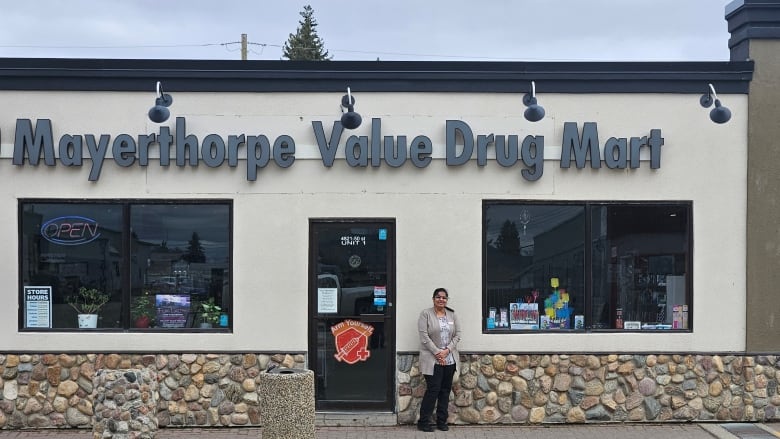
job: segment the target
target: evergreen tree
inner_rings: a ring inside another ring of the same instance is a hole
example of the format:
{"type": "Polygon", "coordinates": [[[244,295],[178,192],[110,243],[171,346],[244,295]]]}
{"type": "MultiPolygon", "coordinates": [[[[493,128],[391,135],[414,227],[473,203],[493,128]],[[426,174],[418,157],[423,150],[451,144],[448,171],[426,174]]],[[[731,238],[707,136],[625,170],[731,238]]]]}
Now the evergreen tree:
{"type": "Polygon", "coordinates": [[[204,250],[200,242],[199,236],[197,232],[193,232],[191,239],[188,243],[188,246],[186,252],[181,258],[190,263],[205,262],[206,258],[204,250]]]}
{"type": "Polygon", "coordinates": [[[507,220],[503,224],[499,235],[495,242],[497,248],[503,252],[508,254],[519,255],[520,253],[520,244],[519,233],[516,224],[507,220]]]}
{"type": "Polygon", "coordinates": [[[332,58],[324,47],[324,43],[317,34],[317,23],[313,16],[313,10],[310,5],[306,5],[300,14],[303,18],[299,25],[295,34],[289,34],[289,37],[283,48],[283,57],[292,60],[315,61],[324,61],[332,58]]]}

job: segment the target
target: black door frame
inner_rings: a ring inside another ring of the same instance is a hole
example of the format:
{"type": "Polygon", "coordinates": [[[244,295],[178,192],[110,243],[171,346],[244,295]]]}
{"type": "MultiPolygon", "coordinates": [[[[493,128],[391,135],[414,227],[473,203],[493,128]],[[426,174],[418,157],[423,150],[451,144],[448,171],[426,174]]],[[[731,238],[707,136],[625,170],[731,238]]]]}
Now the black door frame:
{"type": "MultiPolygon", "coordinates": [[[[314,370],[316,375],[316,365],[318,343],[316,322],[320,320],[317,311],[317,248],[314,244],[316,239],[315,228],[330,225],[339,225],[362,224],[376,226],[384,226],[388,229],[387,238],[388,251],[387,258],[387,311],[383,319],[386,338],[385,342],[388,350],[385,379],[387,384],[387,392],[383,402],[350,401],[324,401],[316,400],[316,410],[361,411],[370,410],[395,411],[396,387],[395,383],[396,369],[396,332],[395,328],[396,316],[396,223],[394,218],[351,218],[309,218],[308,290],[308,364],[310,369],[314,370]]],[[[370,319],[362,319],[367,322],[376,321],[373,315],[370,319]]],[[[351,316],[357,319],[361,316],[351,316]]]]}

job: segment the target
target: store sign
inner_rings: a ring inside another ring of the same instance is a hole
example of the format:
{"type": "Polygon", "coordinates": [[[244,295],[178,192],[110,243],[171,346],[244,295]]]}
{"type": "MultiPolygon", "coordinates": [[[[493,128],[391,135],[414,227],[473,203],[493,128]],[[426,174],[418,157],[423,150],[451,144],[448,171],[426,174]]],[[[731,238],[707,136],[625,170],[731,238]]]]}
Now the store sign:
{"type": "Polygon", "coordinates": [[[41,228],[41,234],[43,238],[52,243],[64,245],[78,245],[88,243],[96,239],[100,236],[98,221],[89,218],[78,216],[64,216],[52,219],[44,223],[41,228]]]}
{"type": "MultiPolygon", "coordinates": [[[[37,119],[34,128],[31,119],[17,119],[14,137],[13,165],[23,166],[26,158],[30,166],[37,166],[42,158],[45,165],[83,166],[86,151],[91,159],[90,181],[98,180],[105,159],[110,155],[116,165],[124,167],[149,165],[149,150],[153,148],[160,151],[159,165],[167,167],[174,159],[176,165],[197,167],[201,161],[208,167],[238,166],[239,156],[246,157],[246,179],[255,182],[258,172],[272,161],[281,168],[291,167],[295,160],[295,141],[291,136],[283,134],[272,140],[264,135],[230,135],[208,134],[200,140],[195,134],[187,134],[185,117],[176,117],[174,135],[168,126],[161,126],[156,134],[120,135],[65,134],[55,140],[50,119],[37,119]]],[[[321,121],[311,121],[313,133],[324,166],[331,167],[338,156],[343,157],[350,167],[399,167],[411,162],[414,167],[425,168],[432,162],[433,143],[427,135],[418,135],[410,139],[405,135],[383,136],[381,118],[372,118],[370,135],[345,135],[343,126],[336,120],[328,137],[321,121]]],[[[536,181],[543,176],[545,137],[540,135],[486,134],[475,133],[465,121],[448,119],[445,123],[446,162],[447,166],[462,166],[476,159],[478,167],[486,165],[489,152],[495,153],[495,160],[503,167],[522,166],[521,176],[528,181],[536,181]]],[[[660,168],[661,148],[664,142],[660,129],[650,129],[648,135],[629,137],[611,137],[602,144],[599,140],[598,129],[596,122],[584,122],[581,127],[575,122],[564,122],[560,168],[583,167],[601,168],[602,158],[608,169],[640,168],[640,150],[649,149],[651,170],[660,168]]]]}

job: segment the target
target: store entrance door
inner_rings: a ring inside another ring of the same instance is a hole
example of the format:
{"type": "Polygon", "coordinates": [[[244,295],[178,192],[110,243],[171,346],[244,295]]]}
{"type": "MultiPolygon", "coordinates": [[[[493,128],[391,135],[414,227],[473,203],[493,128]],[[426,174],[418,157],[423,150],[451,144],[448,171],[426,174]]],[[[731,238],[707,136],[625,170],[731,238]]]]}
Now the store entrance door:
{"type": "Polygon", "coordinates": [[[393,220],[314,220],[310,220],[309,269],[309,367],[315,372],[316,390],[316,409],[353,411],[364,410],[392,411],[394,407],[395,345],[395,224],[393,220]]]}

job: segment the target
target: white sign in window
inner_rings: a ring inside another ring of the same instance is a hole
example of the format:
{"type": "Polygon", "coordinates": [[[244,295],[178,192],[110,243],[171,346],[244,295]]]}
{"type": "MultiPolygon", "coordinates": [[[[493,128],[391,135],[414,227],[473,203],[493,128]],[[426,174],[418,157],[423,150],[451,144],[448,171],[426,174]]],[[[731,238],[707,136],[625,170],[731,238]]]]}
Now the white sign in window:
{"type": "Polygon", "coordinates": [[[334,313],[338,312],[337,301],[337,288],[318,288],[318,313],[334,313]]]}
{"type": "Polygon", "coordinates": [[[24,292],[25,314],[25,328],[51,328],[52,324],[52,286],[24,286],[24,292]]]}

